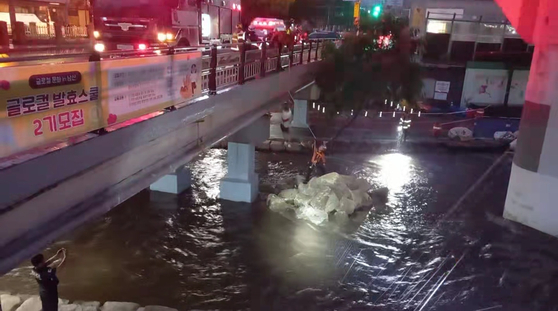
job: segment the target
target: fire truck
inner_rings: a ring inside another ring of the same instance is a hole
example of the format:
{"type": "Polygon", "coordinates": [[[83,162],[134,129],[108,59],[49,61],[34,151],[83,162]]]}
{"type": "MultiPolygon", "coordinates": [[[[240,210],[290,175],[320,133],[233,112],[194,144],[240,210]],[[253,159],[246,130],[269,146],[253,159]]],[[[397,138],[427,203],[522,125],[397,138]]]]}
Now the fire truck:
{"type": "Polygon", "coordinates": [[[210,43],[230,42],[235,27],[241,20],[241,7],[240,0],[230,0],[224,1],[206,0],[91,0],[94,30],[95,48],[98,52],[116,50],[142,50],[163,48],[173,46],[179,47],[200,46],[210,43]]]}

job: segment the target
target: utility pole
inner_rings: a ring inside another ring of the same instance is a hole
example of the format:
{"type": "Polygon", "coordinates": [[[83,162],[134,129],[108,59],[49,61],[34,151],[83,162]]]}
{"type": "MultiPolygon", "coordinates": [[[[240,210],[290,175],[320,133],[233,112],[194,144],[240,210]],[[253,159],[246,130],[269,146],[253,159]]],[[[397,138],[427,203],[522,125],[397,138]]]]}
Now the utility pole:
{"type": "Polygon", "coordinates": [[[16,25],[17,20],[16,19],[15,4],[16,0],[9,0],[9,10],[10,24],[12,32],[12,38],[14,37],[16,25]]]}
{"type": "Polygon", "coordinates": [[[358,36],[359,31],[360,19],[360,7],[361,3],[360,0],[359,0],[354,3],[354,24],[356,28],[356,32],[358,36]]]}

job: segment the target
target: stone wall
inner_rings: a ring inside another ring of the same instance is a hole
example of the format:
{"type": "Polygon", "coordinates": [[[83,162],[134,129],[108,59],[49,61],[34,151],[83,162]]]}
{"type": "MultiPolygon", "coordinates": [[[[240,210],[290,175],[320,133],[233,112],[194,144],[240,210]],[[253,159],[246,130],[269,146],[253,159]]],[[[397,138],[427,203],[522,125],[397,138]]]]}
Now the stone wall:
{"type": "MultiPolygon", "coordinates": [[[[74,301],[70,303],[70,300],[59,299],[59,311],[177,311],[176,309],[160,306],[148,306],[142,307],[138,304],[129,302],[118,302],[110,301],[103,303],[96,301],[74,301]]],[[[0,311],[41,311],[42,309],[41,301],[39,296],[25,295],[13,295],[7,292],[0,292],[0,311]]]]}

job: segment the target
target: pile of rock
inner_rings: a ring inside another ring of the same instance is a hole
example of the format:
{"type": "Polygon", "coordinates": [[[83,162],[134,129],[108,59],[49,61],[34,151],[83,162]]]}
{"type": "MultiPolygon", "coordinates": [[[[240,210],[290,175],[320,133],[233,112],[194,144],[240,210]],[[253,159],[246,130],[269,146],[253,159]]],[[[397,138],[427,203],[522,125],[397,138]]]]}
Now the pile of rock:
{"type": "MultiPolygon", "coordinates": [[[[110,301],[103,304],[97,301],[92,301],[88,302],[82,301],[75,301],[70,304],[68,300],[63,299],[59,299],[59,311],[176,311],[178,310],[162,306],[150,306],[142,307],[138,304],[129,302],[114,302],[110,301]]],[[[0,300],[1,306],[0,311],[42,311],[42,305],[39,296],[21,295],[12,295],[8,293],[2,293],[0,296],[0,300]]]]}

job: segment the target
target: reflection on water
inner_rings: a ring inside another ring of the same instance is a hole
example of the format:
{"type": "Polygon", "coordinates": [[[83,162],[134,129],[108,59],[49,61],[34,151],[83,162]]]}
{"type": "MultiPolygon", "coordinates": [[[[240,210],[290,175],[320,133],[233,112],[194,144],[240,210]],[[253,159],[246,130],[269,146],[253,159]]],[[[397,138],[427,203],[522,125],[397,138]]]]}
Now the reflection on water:
{"type": "Polygon", "coordinates": [[[403,187],[404,186],[410,184],[411,180],[412,164],[412,159],[410,156],[399,153],[390,153],[379,156],[376,162],[380,168],[380,173],[376,181],[384,184],[393,193],[400,193],[403,187]]]}
{"type": "MultiPolygon", "coordinates": [[[[261,199],[253,205],[218,201],[219,179],[226,174],[226,150],[210,150],[191,164],[194,187],[178,197],[144,191],[99,219],[55,243],[49,253],[62,246],[70,250],[67,265],[60,273],[60,294],[68,299],[133,301],[145,305],[168,305],[179,309],[272,310],[518,310],[556,310],[556,305],[558,242],[543,235],[512,226],[494,215],[501,215],[509,173],[509,160],[499,167],[449,219],[442,222],[442,216],[494,161],[498,154],[455,154],[442,150],[420,150],[372,154],[332,155],[328,160],[328,169],[365,178],[378,187],[390,187],[389,201],[385,206],[377,206],[356,230],[348,232],[314,227],[302,222],[294,222],[266,210],[265,195],[291,186],[297,174],[305,170],[308,156],[287,154],[257,154],[257,170],[260,175],[261,199]]],[[[29,275],[29,267],[25,263],[0,279],[0,288],[20,293],[37,293],[36,285],[29,275]]]]}

